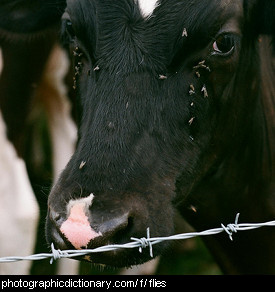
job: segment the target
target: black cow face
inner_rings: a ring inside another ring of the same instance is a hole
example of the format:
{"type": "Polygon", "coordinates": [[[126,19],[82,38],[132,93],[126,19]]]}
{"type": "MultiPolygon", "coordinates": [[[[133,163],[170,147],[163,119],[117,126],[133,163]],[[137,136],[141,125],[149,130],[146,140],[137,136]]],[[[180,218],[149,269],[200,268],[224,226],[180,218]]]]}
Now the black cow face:
{"type": "MultiPolygon", "coordinates": [[[[224,151],[224,137],[232,139],[237,135],[239,122],[247,123],[242,113],[244,100],[239,98],[253,86],[254,65],[252,61],[256,42],[253,35],[248,33],[247,8],[241,0],[182,1],[176,0],[118,0],[114,1],[70,0],[63,18],[63,36],[69,45],[74,61],[75,72],[74,83],[82,107],[82,116],[77,149],[50,195],[47,222],[47,238],[59,248],[93,248],[101,245],[127,243],[132,236],[138,238],[146,236],[146,229],[150,227],[151,237],[173,235],[175,201],[183,201],[224,151]],[[239,88],[241,82],[246,85],[239,88]]],[[[85,257],[93,262],[119,266],[125,266],[142,263],[151,257],[145,249],[141,255],[137,249],[112,252],[85,257]]],[[[154,247],[155,257],[165,248],[167,244],[160,244],[154,247]]]]}

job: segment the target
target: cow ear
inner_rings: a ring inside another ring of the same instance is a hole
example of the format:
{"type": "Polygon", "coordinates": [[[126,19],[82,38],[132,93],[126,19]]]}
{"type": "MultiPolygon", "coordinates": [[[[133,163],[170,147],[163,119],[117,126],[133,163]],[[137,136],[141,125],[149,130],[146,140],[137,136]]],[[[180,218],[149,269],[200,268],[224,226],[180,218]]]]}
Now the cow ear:
{"type": "MultiPolygon", "coordinates": [[[[253,23],[254,31],[258,34],[270,35],[273,39],[274,50],[275,48],[275,0],[256,0],[253,9],[253,14],[252,12],[253,18],[253,23]]],[[[250,0],[248,0],[249,3],[250,0]]]]}

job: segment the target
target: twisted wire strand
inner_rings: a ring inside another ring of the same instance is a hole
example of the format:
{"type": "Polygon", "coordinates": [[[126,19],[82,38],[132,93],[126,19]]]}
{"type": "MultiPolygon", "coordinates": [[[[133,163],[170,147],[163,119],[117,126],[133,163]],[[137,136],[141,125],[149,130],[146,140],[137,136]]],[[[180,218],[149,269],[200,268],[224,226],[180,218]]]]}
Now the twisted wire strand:
{"type": "Polygon", "coordinates": [[[139,248],[139,252],[143,253],[143,249],[149,247],[150,255],[153,258],[153,245],[166,241],[183,240],[198,237],[214,235],[221,233],[226,232],[231,240],[233,240],[233,233],[240,231],[246,231],[260,228],[265,227],[275,227],[275,220],[263,223],[243,223],[239,224],[238,222],[240,213],[236,215],[235,223],[226,225],[221,224],[221,227],[207,230],[199,232],[193,232],[174,235],[166,237],[150,237],[150,230],[151,229],[147,228],[147,238],[131,238],[132,242],[124,244],[116,244],[103,246],[96,248],[92,249],[78,250],[65,250],[55,249],[54,244],[51,244],[51,253],[44,253],[36,254],[28,256],[14,256],[4,257],[0,258],[0,263],[9,263],[26,260],[34,261],[41,260],[49,258],[51,265],[55,259],[56,260],[62,258],[71,258],[96,253],[100,253],[109,251],[113,251],[121,249],[128,249],[139,248]]]}

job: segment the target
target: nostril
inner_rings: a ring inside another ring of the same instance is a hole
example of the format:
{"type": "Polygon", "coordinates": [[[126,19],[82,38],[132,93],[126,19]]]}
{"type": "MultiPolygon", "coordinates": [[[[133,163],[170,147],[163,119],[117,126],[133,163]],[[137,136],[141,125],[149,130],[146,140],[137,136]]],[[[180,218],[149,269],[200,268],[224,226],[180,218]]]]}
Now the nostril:
{"type": "Polygon", "coordinates": [[[127,228],[129,232],[133,229],[134,223],[134,218],[133,217],[129,217],[128,220],[128,224],[127,228]]]}
{"type": "Polygon", "coordinates": [[[52,209],[49,209],[48,213],[49,215],[50,220],[55,227],[59,229],[62,224],[65,220],[66,215],[60,212],[57,212],[52,209]]]}
{"type": "Polygon", "coordinates": [[[117,217],[102,223],[99,227],[99,228],[103,235],[103,240],[110,243],[111,242],[115,244],[119,244],[124,243],[129,241],[133,227],[133,218],[128,214],[130,213],[127,213],[122,216],[118,217],[117,217]]]}
{"type": "Polygon", "coordinates": [[[67,245],[64,240],[64,239],[61,234],[60,229],[61,224],[64,219],[62,219],[62,215],[55,212],[51,210],[49,210],[48,215],[46,218],[46,239],[49,244],[54,243],[56,247],[60,248],[61,249],[67,249],[67,245]]]}
{"type": "Polygon", "coordinates": [[[54,211],[51,210],[50,213],[50,218],[54,221],[56,222],[60,220],[61,218],[61,217],[60,213],[58,213],[54,211]]]}
{"type": "Polygon", "coordinates": [[[112,236],[121,230],[125,230],[126,227],[127,229],[128,223],[128,217],[129,219],[128,213],[127,213],[122,216],[116,217],[102,223],[99,228],[102,233],[107,235],[112,236]]]}
{"type": "MultiPolygon", "coordinates": [[[[131,235],[133,231],[134,227],[134,218],[130,216],[128,219],[128,222],[126,228],[124,230],[124,234],[131,235]]],[[[130,235],[128,239],[131,237],[130,235]]]]}
{"type": "Polygon", "coordinates": [[[124,226],[120,226],[122,227],[121,229],[117,229],[115,235],[114,233],[113,239],[114,243],[125,243],[129,241],[132,236],[131,234],[132,234],[134,224],[134,220],[133,217],[129,217],[126,224],[124,226]]]}

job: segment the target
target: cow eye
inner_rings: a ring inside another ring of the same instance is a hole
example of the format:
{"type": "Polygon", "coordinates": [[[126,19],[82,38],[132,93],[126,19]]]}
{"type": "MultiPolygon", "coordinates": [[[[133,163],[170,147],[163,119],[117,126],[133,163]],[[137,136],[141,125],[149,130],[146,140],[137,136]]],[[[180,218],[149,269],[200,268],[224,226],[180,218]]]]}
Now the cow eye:
{"type": "Polygon", "coordinates": [[[75,33],[73,26],[73,25],[67,12],[66,11],[63,15],[62,20],[62,36],[63,42],[64,44],[68,44],[73,42],[76,36],[75,33]]]}
{"type": "Polygon", "coordinates": [[[69,20],[65,20],[64,23],[64,30],[65,38],[66,38],[68,42],[73,42],[73,39],[74,41],[76,35],[75,34],[75,33],[72,22],[69,20]]]}
{"type": "Polygon", "coordinates": [[[219,36],[218,36],[216,40],[213,44],[213,51],[212,55],[228,56],[232,54],[234,52],[235,46],[235,35],[233,34],[223,34],[219,36]]]}
{"type": "Polygon", "coordinates": [[[72,38],[76,37],[75,36],[75,33],[73,27],[72,22],[68,20],[66,20],[66,31],[68,35],[72,38]]]}

